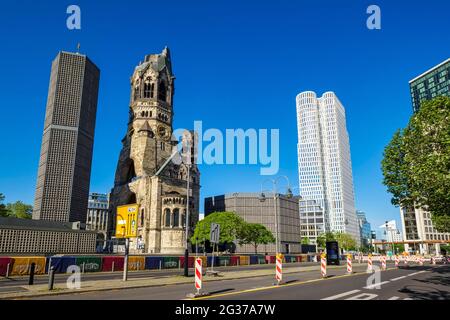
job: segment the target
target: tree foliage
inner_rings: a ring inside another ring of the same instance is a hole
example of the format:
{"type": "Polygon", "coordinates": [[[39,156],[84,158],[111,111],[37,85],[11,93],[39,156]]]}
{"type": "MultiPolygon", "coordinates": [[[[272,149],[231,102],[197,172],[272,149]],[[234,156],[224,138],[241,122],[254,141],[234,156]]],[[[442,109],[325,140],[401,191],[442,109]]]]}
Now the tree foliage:
{"type": "Polygon", "coordinates": [[[240,238],[242,232],[242,228],[245,222],[241,217],[232,212],[216,212],[207,216],[202,220],[197,223],[193,236],[191,238],[191,243],[194,244],[203,242],[205,239],[209,241],[210,235],[210,231],[211,223],[215,223],[220,225],[220,235],[219,242],[223,244],[232,242],[240,238]]]}
{"type": "Polygon", "coordinates": [[[317,245],[320,247],[325,248],[326,246],[326,242],[331,241],[337,241],[340,248],[342,248],[345,250],[349,250],[356,249],[356,241],[350,234],[339,232],[328,232],[321,234],[317,239],[317,245]]]}
{"type": "Polygon", "coordinates": [[[0,217],[4,217],[8,216],[8,212],[5,205],[4,206],[3,202],[5,198],[5,197],[1,192],[0,195],[0,217]]]}
{"type": "Polygon", "coordinates": [[[258,245],[265,244],[274,243],[275,241],[274,237],[270,231],[263,225],[254,223],[246,223],[243,219],[233,212],[216,212],[207,216],[202,220],[197,223],[193,236],[191,238],[191,244],[203,243],[205,240],[209,241],[211,223],[215,223],[220,225],[220,235],[219,240],[220,244],[230,243],[236,241],[241,245],[246,244],[253,244],[256,253],[258,245]]]}
{"type": "Polygon", "coordinates": [[[239,237],[239,244],[253,244],[255,251],[255,255],[257,252],[258,245],[262,244],[266,244],[273,243],[276,241],[272,233],[264,226],[260,224],[254,223],[245,223],[242,228],[239,237]]]}
{"type": "Polygon", "coordinates": [[[387,186],[388,191],[392,194],[392,204],[404,207],[420,207],[431,213],[434,225],[440,232],[450,232],[450,97],[439,97],[433,100],[424,102],[418,112],[412,116],[407,127],[403,130],[395,133],[391,141],[385,149],[382,164],[382,169],[384,177],[383,183],[387,186]]]}
{"type": "Polygon", "coordinates": [[[302,237],[301,244],[305,245],[309,245],[311,242],[309,238],[308,237],[304,237],[303,239],[302,237]]]}
{"type": "Polygon", "coordinates": [[[335,238],[338,243],[339,247],[345,250],[352,250],[356,249],[356,240],[349,234],[341,232],[337,232],[339,233],[335,233],[335,238]]]}
{"type": "Polygon", "coordinates": [[[21,201],[17,201],[14,203],[8,203],[6,206],[7,211],[9,216],[12,217],[24,219],[31,219],[33,207],[24,203],[21,201]]]}
{"type": "Polygon", "coordinates": [[[336,238],[334,233],[332,232],[325,232],[327,233],[322,233],[322,234],[318,236],[317,241],[318,248],[319,247],[325,248],[327,240],[328,241],[336,241],[336,238]]]}

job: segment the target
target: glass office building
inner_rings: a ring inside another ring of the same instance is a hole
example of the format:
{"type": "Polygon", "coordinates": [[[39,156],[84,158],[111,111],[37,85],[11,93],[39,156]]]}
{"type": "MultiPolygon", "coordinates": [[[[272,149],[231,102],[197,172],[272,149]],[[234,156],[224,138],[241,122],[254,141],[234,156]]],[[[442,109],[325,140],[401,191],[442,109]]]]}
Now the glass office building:
{"type": "Polygon", "coordinates": [[[424,101],[431,100],[436,97],[441,96],[450,96],[450,58],[445,61],[422,74],[409,82],[414,112],[417,112],[424,101]]]}

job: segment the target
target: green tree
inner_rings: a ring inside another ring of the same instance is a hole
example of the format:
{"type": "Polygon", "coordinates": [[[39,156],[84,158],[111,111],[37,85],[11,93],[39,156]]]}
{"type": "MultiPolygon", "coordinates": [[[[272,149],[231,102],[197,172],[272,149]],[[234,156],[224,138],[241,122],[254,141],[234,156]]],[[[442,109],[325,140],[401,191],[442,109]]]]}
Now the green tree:
{"type": "Polygon", "coordinates": [[[26,204],[21,201],[17,201],[14,203],[8,203],[6,206],[7,212],[8,210],[8,215],[12,217],[24,219],[31,219],[32,215],[32,211],[33,209],[31,205],[26,204]]]}
{"type": "Polygon", "coordinates": [[[272,233],[264,226],[260,224],[254,223],[245,223],[242,228],[239,235],[239,244],[252,244],[255,250],[255,254],[257,254],[258,245],[263,244],[275,243],[275,239],[272,233]]]}
{"type": "Polygon", "coordinates": [[[336,241],[336,237],[334,233],[332,232],[328,232],[320,234],[317,239],[317,243],[318,247],[325,248],[326,246],[326,242],[329,241],[336,241]]]}
{"type": "Polygon", "coordinates": [[[310,239],[307,237],[305,237],[301,239],[301,244],[308,245],[311,243],[310,239]]]}
{"type": "Polygon", "coordinates": [[[3,202],[5,198],[5,197],[1,192],[0,194],[0,217],[7,217],[8,215],[8,209],[7,211],[5,204],[4,206],[3,202]]]}
{"type": "Polygon", "coordinates": [[[431,213],[434,225],[440,232],[450,232],[450,105],[450,97],[439,97],[430,101],[424,102],[418,112],[412,116],[407,127],[402,131],[398,131],[385,149],[382,164],[382,169],[384,178],[383,182],[387,187],[392,196],[392,204],[404,207],[421,207],[431,213]]]}
{"type": "Polygon", "coordinates": [[[246,222],[243,219],[233,212],[216,212],[207,216],[202,220],[197,223],[193,236],[191,238],[191,243],[194,244],[198,243],[203,242],[204,239],[209,240],[210,234],[210,229],[211,223],[215,223],[220,225],[220,235],[219,242],[222,244],[226,243],[230,243],[240,238],[242,233],[242,229],[246,222]]]}
{"type": "Polygon", "coordinates": [[[356,240],[349,234],[341,232],[339,232],[335,234],[335,238],[338,243],[339,247],[347,251],[356,249],[356,240]]]}

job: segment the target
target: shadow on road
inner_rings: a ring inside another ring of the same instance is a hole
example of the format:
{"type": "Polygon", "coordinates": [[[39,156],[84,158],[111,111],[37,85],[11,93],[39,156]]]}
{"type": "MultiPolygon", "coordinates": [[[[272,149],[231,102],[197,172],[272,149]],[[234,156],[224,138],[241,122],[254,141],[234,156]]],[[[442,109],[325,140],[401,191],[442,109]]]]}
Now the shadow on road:
{"type": "Polygon", "coordinates": [[[233,288],[226,288],[228,289],[224,289],[213,291],[211,291],[210,294],[218,294],[231,291],[236,290],[233,288]]]}
{"type": "Polygon", "coordinates": [[[450,294],[449,292],[425,286],[406,286],[406,287],[400,290],[399,291],[399,292],[407,294],[414,300],[446,300],[450,299],[450,294]]]}

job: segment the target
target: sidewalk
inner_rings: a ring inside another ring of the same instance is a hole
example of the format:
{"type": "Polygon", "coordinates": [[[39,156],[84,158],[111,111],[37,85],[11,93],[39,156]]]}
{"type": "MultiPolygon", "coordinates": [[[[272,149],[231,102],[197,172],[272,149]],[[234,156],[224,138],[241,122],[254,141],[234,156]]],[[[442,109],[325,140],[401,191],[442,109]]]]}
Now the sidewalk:
{"type": "MultiPolygon", "coordinates": [[[[153,287],[192,283],[194,286],[194,277],[187,278],[177,275],[160,278],[134,278],[124,282],[120,279],[108,280],[82,281],[80,289],[68,289],[65,283],[59,283],[54,285],[54,291],[48,291],[48,285],[44,284],[30,286],[26,285],[20,287],[21,292],[6,292],[0,293],[0,299],[11,299],[26,298],[39,296],[69,294],[97,291],[132,288],[153,287]]],[[[274,270],[268,269],[263,270],[227,271],[225,272],[221,271],[219,277],[209,276],[203,276],[203,282],[248,278],[274,275],[274,270]]],[[[290,268],[283,270],[284,274],[312,271],[317,270],[318,274],[320,271],[320,265],[309,266],[290,268]]],[[[328,266],[329,269],[346,268],[342,265],[340,266],[328,266]]]]}

